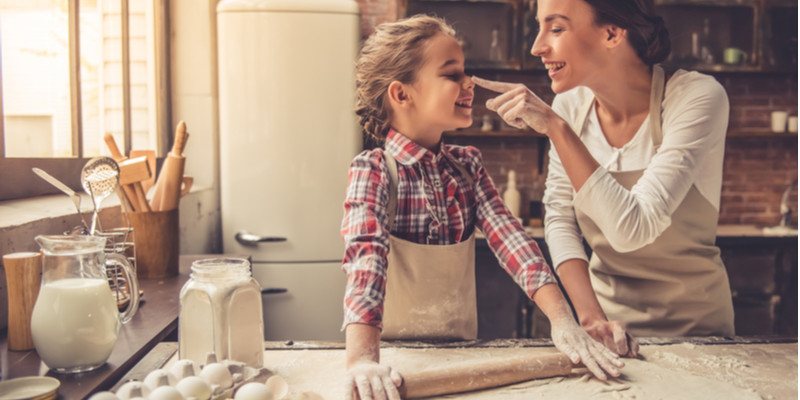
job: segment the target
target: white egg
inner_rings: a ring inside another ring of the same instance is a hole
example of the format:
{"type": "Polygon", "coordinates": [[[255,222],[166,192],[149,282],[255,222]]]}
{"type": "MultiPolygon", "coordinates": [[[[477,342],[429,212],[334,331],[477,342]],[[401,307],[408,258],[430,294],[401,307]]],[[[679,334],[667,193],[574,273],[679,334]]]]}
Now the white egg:
{"type": "Polygon", "coordinates": [[[185,400],[182,394],[176,388],[169,386],[160,386],[151,392],[149,396],[148,395],[148,400],[185,400]]]}
{"type": "Polygon", "coordinates": [[[157,369],[149,373],[144,380],[144,382],[152,391],[158,387],[163,386],[173,386],[173,387],[177,384],[178,380],[175,375],[170,372],[166,370],[161,369],[157,369]]]}
{"type": "Polygon", "coordinates": [[[180,380],[188,376],[198,376],[200,372],[200,367],[195,363],[192,360],[186,359],[178,361],[171,366],[169,371],[179,380],[180,380]]]}
{"type": "Polygon", "coordinates": [[[117,397],[121,400],[129,400],[135,397],[142,397],[147,398],[151,391],[149,387],[142,382],[136,381],[131,381],[122,385],[116,393],[117,397]]]}
{"type": "Polygon", "coordinates": [[[100,392],[96,393],[89,398],[89,400],[119,400],[119,396],[118,398],[114,393],[107,391],[102,391],[104,392],[100,392]]]}
{"type": "Polygon", "coordinates": [[[258,382],[251,382],[240,387],[236,392],[234,398],[236,400],[274,400],[273,394],[267,386],[258,382]]]}
{"type": "Polygon", "coordinates": [[[266,385],[270,390],[273,394],[276,400],[282,399],[288,392],[288,385],[285,380],[285,379],[278,375],[274,375],[266,381],[266,385]]]}
{"type": "Polygon", "coordinates": [[[233,382],[231,373],[225,365],[217,363],[213,363],[205,366],[201,371],[199,375],[210,387],[217,385],[222,388],[226,389],[232,386],[233,382]]]}
{"type": "Polygon", "coordinates": [[[202,379],[195,376],[190,376],[180,380],[175,387],[185,398],[193,397],[198,400],[208,400],[211,395],[211,387],[202,379]]]}

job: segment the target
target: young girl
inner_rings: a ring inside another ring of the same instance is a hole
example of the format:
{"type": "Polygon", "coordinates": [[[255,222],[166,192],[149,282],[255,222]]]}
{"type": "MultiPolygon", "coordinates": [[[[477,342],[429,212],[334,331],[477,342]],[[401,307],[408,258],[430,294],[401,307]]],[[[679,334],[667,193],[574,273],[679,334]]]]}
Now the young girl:
{"type": "Polygon", "coordinates": [[[342,234],[347,246],[342,267],[349,277],[344,301],[347,363],[346,399],[353,398],[356,389],[363,399],[399,399],[397,389],[403,378],[389,366],[379,364],[379,339],[444,339],[467,340],[477,338],[477,318],[474,269],[474,229],[480,229],[503,267],[550,319],[554,344],[576,363],[581,361],[600,379],[607,378],[603,370],[616,377],[623,364],[618,357],[592,338],[577,325],[537,245],[501,201],[494,184],[482,165],[481,154],[476,148],[447,145],[441,141],[443,131],[470,126],[474,83],[464,73],[464,56],[452,28],[439,18],[416,16],[396,23],[382,24],[365,43],[357,64],[357,113],[366,132],[385,143],[384,149],[368,150],[357,156],[351,165],[342,234]]]}

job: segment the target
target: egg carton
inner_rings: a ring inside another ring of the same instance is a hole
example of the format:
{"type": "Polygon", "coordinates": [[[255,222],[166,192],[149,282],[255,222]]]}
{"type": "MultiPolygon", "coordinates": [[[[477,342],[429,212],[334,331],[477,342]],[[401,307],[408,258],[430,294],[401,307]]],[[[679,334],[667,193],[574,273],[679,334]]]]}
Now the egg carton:
{"type": "MultiPolygon", "coordinates": [[[[219,385],[210,385],[212,391],[211,400],[224,400],[232,398],[235,392],[244,385],[253,382],[264,383],[275,374],[265,367],[257,368],[249,367],[244,363],[231,360],[224,360],[219,363],[225,365],[230,372],[233,380],[233,386],[228,388],[224,388],[219,385]]],[[[206,358],[206,362],[200,366],[201,369],[210,364],[218,362],[214,352],[209,352],[206,358]]]]}

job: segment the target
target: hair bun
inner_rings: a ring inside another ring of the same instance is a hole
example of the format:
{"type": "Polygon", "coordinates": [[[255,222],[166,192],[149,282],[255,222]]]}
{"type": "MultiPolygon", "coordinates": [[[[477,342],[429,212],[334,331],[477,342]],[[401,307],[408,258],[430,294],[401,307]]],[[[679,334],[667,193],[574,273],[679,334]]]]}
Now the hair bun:
{"type": "Polygon", "coordinates": [[[659,16],[652,17],[653,29],[652,33],[647,42],[647,47],[642,57],[642,59],[646,64],[651,65],[659,63],[667,59],[671,51],[671,42],[669,38],[669,34],[664,22],[663,18],[659,16]]]}

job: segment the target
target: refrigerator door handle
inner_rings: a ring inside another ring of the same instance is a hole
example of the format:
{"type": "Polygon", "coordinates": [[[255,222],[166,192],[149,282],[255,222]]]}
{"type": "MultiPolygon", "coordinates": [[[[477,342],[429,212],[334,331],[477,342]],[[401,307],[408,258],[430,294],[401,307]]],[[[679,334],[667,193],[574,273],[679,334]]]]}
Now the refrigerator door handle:
{"type": "Polygon", "coordinates": [[[255,246],[261,242],[280,242],[287,241],[287,238],[279,237],[264,237],[253,234],[243,230],[235,234],[235,238],[237,242],[245,246],[255,246]]]}

